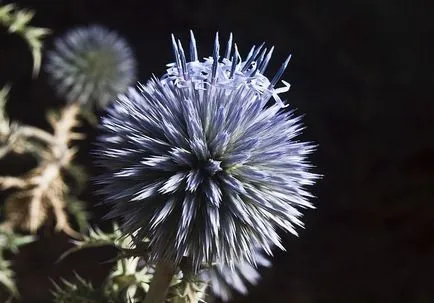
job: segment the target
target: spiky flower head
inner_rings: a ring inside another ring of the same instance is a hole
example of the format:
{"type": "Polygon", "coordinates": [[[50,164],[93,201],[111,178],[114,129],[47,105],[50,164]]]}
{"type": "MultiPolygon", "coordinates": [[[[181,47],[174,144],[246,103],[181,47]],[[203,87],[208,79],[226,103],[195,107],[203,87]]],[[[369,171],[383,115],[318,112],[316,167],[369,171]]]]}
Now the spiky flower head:
{"type": "Polygon", "coordinates": [[[182,45],[172,37],[175,61],[160,79],[154,77],[145,85],[130,89],[115,102],[101,122],[102,134],[99,138],[98,161],[106,170],[98,179],[107,201],[113,206],[107,217],[122,217],[124,233],[137,232],[137,238],[150,237],[150,258],[178,262],[186,255],[191,259],[196,270],[203,263],[217,262],[231,266],[242,261],[254,264],[257,245],[269,255],[273,244],[283,249],[278,232],[280,228],[295,234],[295,226],[301,226],[299,208],[312,207],[305,186],[313,184],[317,176],[311,172],[306,157],[313,149],[311,144],[297,141],[296,137],[301,131],[300,119],[286,109],[278,94],[288,90],[289,86],[286,82],[284,88],[274,88],[288,63],[287,59],[271,81],[264,76],[273,48],[267,52],[263,45],[253,48],[243,61],[230,37],[224,55],[220,57],[218,36],[216,36],[213,56],[199,62],[195,40],[192,34],[190,48],[190,62],[186,59],[182,45]]]}
{"type": "Polygon", "coordinates": [[[126,41],[116,33],[98,25],[93,25],[86,27],[81,27],[70,30],[63,36],[55,40],[53,50],[48,52],[46,68],[51,81],[60,96],[71,102],[87,103],[91,102],[95,103],[100,107],[106,106],[108,102],[114,100],[119,93],[123,92],[136,81],[136,63],[132,51],[126,41]]]}

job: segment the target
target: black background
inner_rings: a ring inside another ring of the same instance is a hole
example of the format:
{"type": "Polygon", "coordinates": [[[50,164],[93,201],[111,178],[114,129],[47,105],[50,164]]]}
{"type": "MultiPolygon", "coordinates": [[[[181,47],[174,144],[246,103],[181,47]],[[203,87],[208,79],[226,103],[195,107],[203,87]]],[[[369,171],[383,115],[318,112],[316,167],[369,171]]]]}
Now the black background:
{"type": "MultiPolygon", "coordinates": [[[[272,75],[290,51],[294,56],[283,78],[292,84],[292,89],[283,97],[304,116],[306,130],[301,138],[318,142],[318,150],[311,159],[324,178],[314,188],[316,210],[308,211],[304,219],[306,228],[300,231],[300,238],[283,235],[287,252],[276,252],[273,268],[264,270],[262,282],[252,289],[248,297],[235,297],[236,302],[434,302],[434,210],[432,206],[434,194],[434,101],[430,90],[433,84],[432,65],[428,61],[434,52],[428,46],[434,35],[432,17],[429,6],[412,1],[250,1],[246,0],[194,1],[108,1],[72,0],[32,1],[17,2],[20,7],[36,9],[36,14],[33,24],[53,29],[53,33],[46,41],[46,48],[50,48],[53,38],[74,26],[98,23],[118,31],[130,42],[139,63],[139,80],[145,81],[152,73],[163,75],[165,63],[173,62],[169,37],[172,32],[187,42],[189,28],[195,30],[200,56],[210,56],[215,32],[224,38],[232,31],[242,54],[246,55],[252,44],[264,41],[276,47],[269,70],[272,75]]],[[[112,264],[103,263],[114,255],[112,249],[97,249],[78,253],[57,264],[55,259],[70,246],[66,235],[51,235],[41,232],[39,241],[24,247],[14,259],[19,288],[26,302],[50,302],[50,278],[71,277],[73,269],[96,284],[100,283],[112,264]]],[[[7,108],[11,118],[25,123],[47,128],[44,113],[49,108],[59,108],[62,104],[47,83],[44,73],[37,79],[31,79],[32,59],[25,42],[2,31],[0,43],[0,84],[11,82],[13,87],[7,108]]],[[[106,209],[94,205],[98,202],[90,187],[83,195],[94,215],[93,223],[99,222],[106,209]]],[[[87,154],[94,131],[87,126],[90,140],[82,144],[78,159],[92,171],[91,160],[87,154]]],[[[24,166],[19,159],[0,162],[1,174],[20,172],[24,166]]]]}

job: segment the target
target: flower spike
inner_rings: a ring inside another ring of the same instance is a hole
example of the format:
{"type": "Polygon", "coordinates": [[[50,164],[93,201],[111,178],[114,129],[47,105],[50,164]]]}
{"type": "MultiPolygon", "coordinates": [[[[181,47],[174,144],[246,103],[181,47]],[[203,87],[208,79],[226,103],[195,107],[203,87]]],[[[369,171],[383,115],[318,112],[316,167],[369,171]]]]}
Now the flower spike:
{"type": "Polygon", "coordinates": [[[273,78],[270,83],[270,87],[274,87],[277,83],[283,74],[291,58],[291,54],[290,54],[281,66],[278,71],[273,78]]]}
{"type": "Polygon", "coordinates": [[[196,42],[193,31],[191,29],[190,32],[190,51],[191,61],[194,62],[198,60],[198,56],[196,42]]]}

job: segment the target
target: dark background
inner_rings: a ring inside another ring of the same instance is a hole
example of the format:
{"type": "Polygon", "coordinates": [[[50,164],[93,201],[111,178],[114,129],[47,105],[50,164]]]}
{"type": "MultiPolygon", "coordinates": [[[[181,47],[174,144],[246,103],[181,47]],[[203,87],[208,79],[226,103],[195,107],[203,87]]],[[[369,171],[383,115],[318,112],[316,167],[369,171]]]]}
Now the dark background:
{"type": "MultiPolygon", "coordinates": [[[[283,78],[293,85],[285,97],[291,106],[297,108],[307,126],[302,139],[317,141],[319,148],[311,160],[324,177],[314,188],[316,210],[308,211],[304,219],[306,228],[300,231],[300,237],[283,236],[287,252],[276,252],[273,268],[264,270],[262,282],[252,289],[248,297],[236,297],[234,302],[434,302],[434,200],[434,101],[432,97],[433,65],[428,62],[433,53],[428,44],[433,38],[433,15],[427,5],[410,1],[250,1],[246,0],[194,1],[108,1],[72,0],[34,1],[17,1],[20,7],[36,9],[35,25],[51,28],[54,32],[46,41],[46,48],[50,48],[53,38],[71,27],[93,23],[99,23],[116,30],[130,42],[139,63],[139,79],[145,81],[152,73],[163,75],[165,63],[172,62],[170,38],[172,32],[187,42],[189,28],[195,31],[201,57],[210,55],[215,31],[225,38],[232,31],[244,57],[253,43],[265,41],[277,46],[268,72],[274,72],[290,51],[294,56],[283,78]]],[[[57,264],[57,257],[70,246],[65,235],[46,235],[42,233],[38,242],[24,247],[14,259],[19,288],[26,302],[50,302],[51,278],[72,277],[72,269],[99,284],[112,264],[101,264],[114,255],[111,249],[97,249],[78,253],[57,264]]],[[[43,72],[38,79],[31,79],[32,60],[27,46],[20,38],[8,35],[3,31],[0,42],[0,83],[12,82],[13,88],[7,108],[11,118],[40,127],[49,127],[43,117],[47,108],[59,108],[62,104],[48,85],[43,72]]],[[[99,222],[105,208],[94,206],[98,202],[90,187],[83,195],[94,215],[93,223],[99,222]]],[[[83,144],[78,159],[92,170],[88,142],[83,144]]],[[[21,161],[8,162],[9,170],[19,171],[21,161]]],[[[7,164],[0,162],[2,175],[7,164]]],[[[90,141],[95,133],[89,128],[90,141]]]]}

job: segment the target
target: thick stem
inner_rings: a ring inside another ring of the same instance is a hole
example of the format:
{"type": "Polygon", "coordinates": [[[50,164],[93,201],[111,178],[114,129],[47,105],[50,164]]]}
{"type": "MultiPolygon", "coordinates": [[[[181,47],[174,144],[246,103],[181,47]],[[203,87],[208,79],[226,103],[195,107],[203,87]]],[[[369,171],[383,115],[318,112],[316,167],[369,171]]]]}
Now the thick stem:
{"type": "Polygon", "coordinates": [[[150,286],[149,290],[143,303],[164,303],[165,301],[168,290],[176,269],[176,264],[165,261],[159,261],[156,266],[155,272],[152,280],[150,286]]]}

